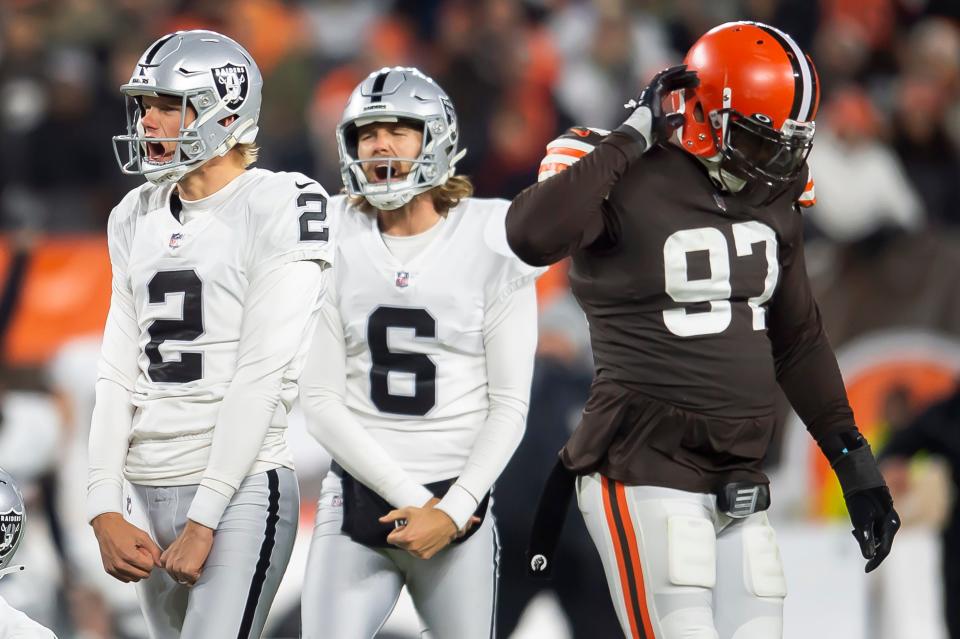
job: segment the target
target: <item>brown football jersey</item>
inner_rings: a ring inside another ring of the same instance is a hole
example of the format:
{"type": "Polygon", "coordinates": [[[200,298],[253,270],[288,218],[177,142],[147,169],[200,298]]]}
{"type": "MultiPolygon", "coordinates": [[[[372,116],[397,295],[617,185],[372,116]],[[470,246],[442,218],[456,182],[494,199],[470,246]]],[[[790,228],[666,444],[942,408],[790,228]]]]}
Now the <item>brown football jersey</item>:
{"type": "Polygon", "coordinates": [[[657,146],[639,158],[628,137],[614,132],[573,166],[525,191],[513,201],[507,220],[508,239],[520,258],[537,265],[572,255],[570,284],[589,321],[597,375],[581,423],[561,453],[565,466],[580,473],[599,472],[627,483],[665,486],[707,493],[730,481],[767,481],[760,467],[773,433],[775,389],[778,382],[819,442],[823,436],[855,427],[840,375],[808,284],[803,255],[803,220],[796,203],[807,183],[806,174],[773,199],[758,205],[750,194],[732,194],[717,188],[700,161],[673,145],[657,146]]]}

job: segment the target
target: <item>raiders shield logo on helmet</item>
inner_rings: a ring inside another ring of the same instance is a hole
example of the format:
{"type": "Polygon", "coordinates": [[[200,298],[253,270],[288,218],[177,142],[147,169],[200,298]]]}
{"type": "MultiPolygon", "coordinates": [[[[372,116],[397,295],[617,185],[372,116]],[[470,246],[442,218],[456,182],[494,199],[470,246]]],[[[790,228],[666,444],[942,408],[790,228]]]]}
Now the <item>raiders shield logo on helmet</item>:
{"type": "Polygon", "coordinates": [[[18,542],[22,533],[23,513],[12,510],[0,514],[0,566],[4,565],[7,558],[17,548],[18,542]]]}
{"type": "Polygon", "coordinates": [[[232,64],[227,64],[223,66],[212,69],[216,87],[221,99],[225,100],[226,107],[235,111],[241,106],[246,98],[248,91],[248,83],[246,67],[232,64]]]}

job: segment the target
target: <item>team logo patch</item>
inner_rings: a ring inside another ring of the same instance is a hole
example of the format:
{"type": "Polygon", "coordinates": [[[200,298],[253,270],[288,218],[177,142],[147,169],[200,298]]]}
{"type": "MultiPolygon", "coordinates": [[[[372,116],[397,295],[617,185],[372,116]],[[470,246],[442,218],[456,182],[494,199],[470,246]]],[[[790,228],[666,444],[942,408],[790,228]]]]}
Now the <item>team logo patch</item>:
{"type": "Polygon", "coordinates": [[[548,560],[544,555],[540,554],[536,554],[530,561],[530,567],[533,572],[542,572],[546,570],[548,565],[548,560]]]}
{"type": "Polygon", "coordinates": [[[23,519],[23,513],[10,510],[0,514],[0,564],[2,564],[4,559],[15,549],[22,531],[23,519]]]}
{"type": "Polygon", "coordinates": [[[173,233],[170,238],[169,243],[169,247],[173,249],[179,248],[181,244],[184,237],[182,233],[173,233]]]}
{"type": "Polygon", "coordinates": [[[221,99],[224,99],[227,107],[232,110],[238,109],[246,99],[248,92],[248,80],[246,67],[232,64],[227,64],[223,66],[212,69],[216,87],[221,99]]]}
{"type": "Polygon", "coordinates": [[[395,286],[399,288],[404,288],[408,286],[410,281],[410,276],[409,272],[405,271],[399,271],[396,274],[395,286]]]}

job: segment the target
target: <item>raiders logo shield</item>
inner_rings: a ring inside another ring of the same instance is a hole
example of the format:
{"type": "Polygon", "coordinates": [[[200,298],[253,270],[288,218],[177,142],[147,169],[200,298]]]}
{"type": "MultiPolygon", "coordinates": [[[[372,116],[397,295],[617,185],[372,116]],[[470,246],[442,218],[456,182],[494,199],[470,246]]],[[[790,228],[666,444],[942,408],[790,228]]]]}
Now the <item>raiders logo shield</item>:
{"type": "Polygon", "coordinates": [[[3,565],[5,560],[17,547],[19,539],[22,533],[23,513],[12,510],[0,514],[0,565],[3,565]]]}
{"type": "Polygon", "coordinates": [[[227,64],[223,66],[212,69],[216,88],[221,98],[225,100],[226,106],[232,110],[237,110],[244,102],[248,93],[248,80],[246,67],[232,64],[227,64]]]}

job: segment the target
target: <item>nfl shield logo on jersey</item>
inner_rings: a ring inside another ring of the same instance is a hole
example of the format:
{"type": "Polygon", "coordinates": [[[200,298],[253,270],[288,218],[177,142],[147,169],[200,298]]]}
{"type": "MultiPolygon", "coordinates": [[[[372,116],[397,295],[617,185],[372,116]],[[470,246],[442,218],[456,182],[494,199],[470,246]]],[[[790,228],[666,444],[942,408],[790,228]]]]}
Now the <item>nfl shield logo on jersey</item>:
{"type": "Polygon", "coordinates": [[[410,277],[409,272],[405,271],[400,271],[396,273],[395,285],[399,288],[404,288],[408,286],[410,277]]]}
{"type": "Polygon", "coordinates": [[[173,249],[179,248],[180,244],[183,239],[183,233],[173,233],[170,238],[169,243],[169,247],[173,249]]]}
{"type": "Polygon", "coordinates": [[[235,110],[241,106],[247,96],[248,90],[247,72],[245,67],[232,64],[228,64],[212,69],[217,90],[221,98],[225,99],[225,103],[228,108],[235,110]]]}

